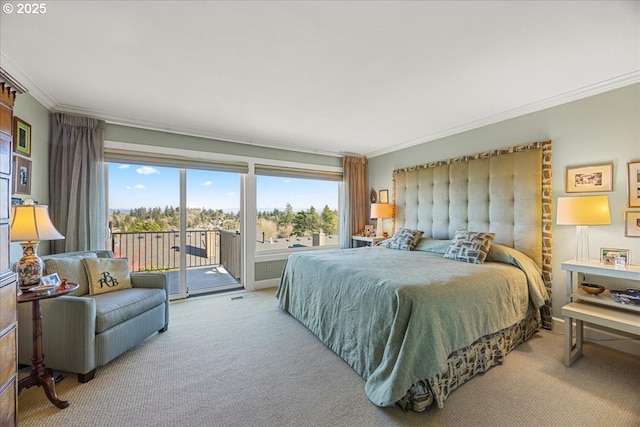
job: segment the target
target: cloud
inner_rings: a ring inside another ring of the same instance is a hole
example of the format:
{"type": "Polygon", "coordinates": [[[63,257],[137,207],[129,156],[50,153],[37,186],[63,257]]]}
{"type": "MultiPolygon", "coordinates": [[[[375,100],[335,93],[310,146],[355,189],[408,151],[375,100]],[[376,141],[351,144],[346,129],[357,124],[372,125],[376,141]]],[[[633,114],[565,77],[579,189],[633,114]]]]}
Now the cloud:
{"type": "Polygon", "coordinates": [[[130,167],[130,165],[128,164],[122,164],[117,168],[120,169],[126,169],[130,167]]]}
{"type": "Polygon", "coordinates": [[[228,193],[227,192],[227,196],[235,196],[236,194],[236,193],[232,191],[228,193]]]}
{"type": "Polygon", "coordinates": [[[143,166],[136,169],[137,174],[146,175],[159,174],[160,172],[156,169],[150,166],[143,166]]]}
{"type": "Polygon", "coordinates": [[[213,182],[210,180],[204,182],[200,185],[206,186],[210,186],[213,185],[213,182]]]}
{"type": "Polygon", "coordinates": [[[284,183],[290,183],[290,179],[284,179],[284,183]]]}
{"type": "Polygon", "coordinates": [[[124,187],[126,188],[124,189],[128,190],[132,190],[133,188],[133,187],[128,185],[124,187]]]}

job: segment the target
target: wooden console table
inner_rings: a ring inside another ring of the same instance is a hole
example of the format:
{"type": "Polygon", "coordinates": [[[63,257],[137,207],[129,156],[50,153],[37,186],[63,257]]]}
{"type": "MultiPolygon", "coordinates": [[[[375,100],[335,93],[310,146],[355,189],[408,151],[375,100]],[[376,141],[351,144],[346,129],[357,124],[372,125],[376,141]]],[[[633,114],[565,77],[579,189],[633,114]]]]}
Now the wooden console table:
{"type": "Polygon", "coordinates": [[[65,295],[79,288],[79,284],[69,284],[63,289],[58,289],[55,293],[41,295],[31,292],[27,292],[17,297],[17,303],[32,302],[33,306],[33,350],[32,365],[30,375],[20,380],[18,384],[18,393],[24,388],[29,388],[34,385],[38,386],[42,386],[47,397],[51,402],[59,408],[63,409],[69,406],[69,401],[64,401],[58,398],[55,388],[55,381],[52,369],[45,367],[44,360],[44,356],[42,352],[42,317],[40,305],[40,300],[50,298],[54,298],[65,295]]]}

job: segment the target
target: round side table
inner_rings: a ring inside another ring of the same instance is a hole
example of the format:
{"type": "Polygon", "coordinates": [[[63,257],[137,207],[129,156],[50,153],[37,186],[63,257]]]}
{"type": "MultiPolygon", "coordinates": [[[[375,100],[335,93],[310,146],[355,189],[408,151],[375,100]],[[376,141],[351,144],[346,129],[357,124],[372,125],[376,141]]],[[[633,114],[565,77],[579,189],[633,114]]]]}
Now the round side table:
{"type": "Polygon", "coordinates": [[[59,408],[63,409],[69,406],[69,401],[64,401],[58,398],[55,388],[55,381],[52,369],[45,367],[44,360],[44,356],[42,352],[42,317],[40,305],[40,301],[44,299],[54,298],[65,295],[78,289],[78,284],[67,283],[63,289],[59,288],[56,291],[49,294],[38,294],[34,292],[25,292],[17,297],[17,303],[32,302],[33,318],[33,350],[32,365],[30,375],[20,380],[18,384],[18,393],[24,388],[29,388],[34,385],[38,386],[42,386],[47,397],[51,402],[59,408]]]}

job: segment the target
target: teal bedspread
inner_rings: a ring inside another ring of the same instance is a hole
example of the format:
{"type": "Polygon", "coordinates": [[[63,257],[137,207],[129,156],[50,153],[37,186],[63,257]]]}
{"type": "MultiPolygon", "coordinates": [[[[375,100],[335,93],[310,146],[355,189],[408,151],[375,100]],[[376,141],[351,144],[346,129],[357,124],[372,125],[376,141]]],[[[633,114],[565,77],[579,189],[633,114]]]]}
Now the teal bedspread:
{"type": "Polygon", "coordinates": [[[530,259],[516,251],[504,251],[492,258],[501,262],[487,262],[481,265],[448,260],[438,253],[393,250],[380,247],[298,253],[290,255],[277,292],[279,306],[301,322],[366,380],[365,391],[369,399],[378,406],[393,406],[417,380],[427,379],[445,370],[447,357],[454,351],[471,344],[482,336],[497,332],[522,320],[531,306],[538,308],[548,297],[536,266],[530,259]]]}

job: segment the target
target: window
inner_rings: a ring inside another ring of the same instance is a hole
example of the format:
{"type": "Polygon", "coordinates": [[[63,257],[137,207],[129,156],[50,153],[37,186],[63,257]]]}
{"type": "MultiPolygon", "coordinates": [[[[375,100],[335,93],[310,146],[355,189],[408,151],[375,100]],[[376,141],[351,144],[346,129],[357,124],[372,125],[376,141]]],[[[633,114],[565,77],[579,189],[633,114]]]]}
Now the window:
{"type": "Polygon", "coordinates": [[[256,251],[287,250],[320,246],[327,247],[339,245],[339,226],[338,205],[340,186],[339,175],[331,174],[317,175],[321,178],[301,177],[299,173],[291,173],[291,170],[267,170],[256,165],[256,206],[257,236],[256,251]]]}

